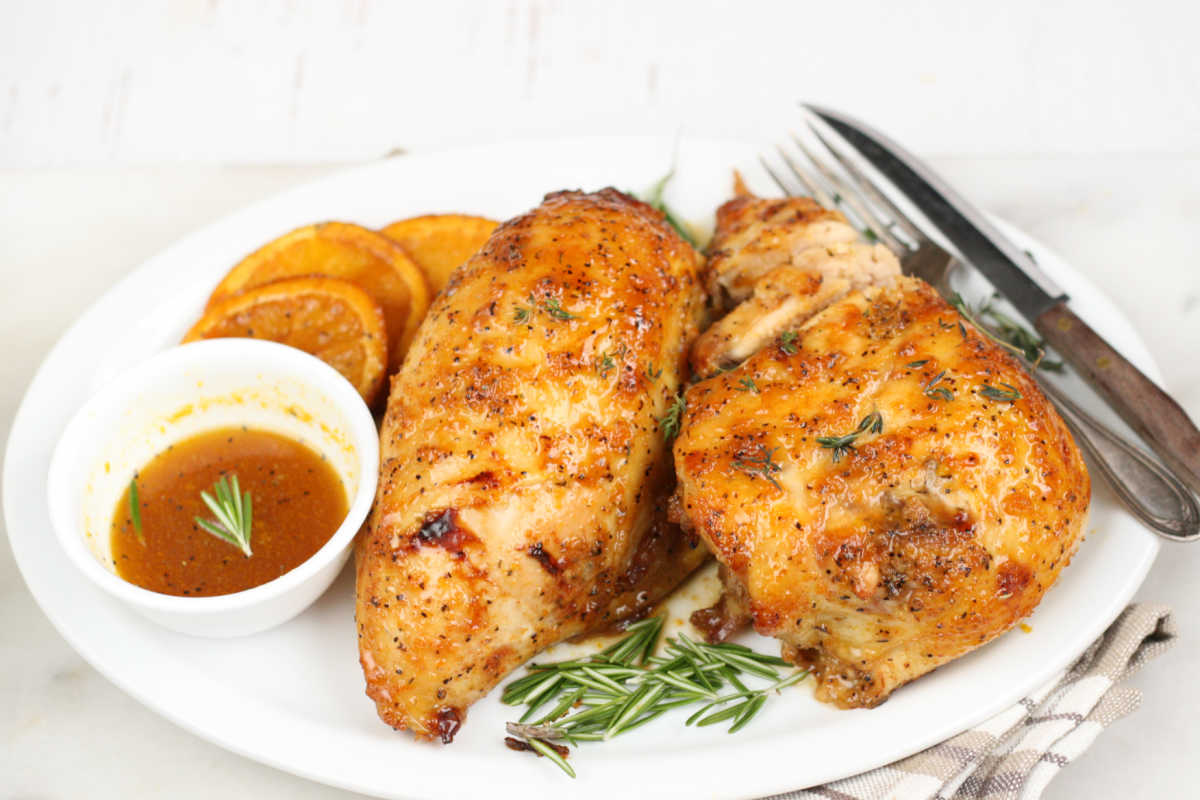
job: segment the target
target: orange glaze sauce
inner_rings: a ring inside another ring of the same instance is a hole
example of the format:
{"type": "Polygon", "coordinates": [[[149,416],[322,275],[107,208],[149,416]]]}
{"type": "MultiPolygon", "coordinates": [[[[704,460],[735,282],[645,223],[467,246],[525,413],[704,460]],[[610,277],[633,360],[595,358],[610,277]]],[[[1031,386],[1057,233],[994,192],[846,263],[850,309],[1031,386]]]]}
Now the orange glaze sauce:
{"type": "Polygon", "coordinates": [[[322,456],[302,444],[278,434],[246,428],[225,428],[202,433],[173,445],[150,461],[136,476],[143,541],[139,541],[132,519],[128,487],[116,507],[111,529],[111,553],[117,573],[124,580],[153,591],[172,595],[205,596],[228,594],[258,586],[280,576],[307,560],[335,533],[348,512],[348,500],[341,478],[322,456]],[[237,476],[242,492],[249,492],[252,500],[251,557],[197,525],[194,518],[215,519],[201,497],[202,490],[214,495],[213,486],[222,475],[237,476]]]}

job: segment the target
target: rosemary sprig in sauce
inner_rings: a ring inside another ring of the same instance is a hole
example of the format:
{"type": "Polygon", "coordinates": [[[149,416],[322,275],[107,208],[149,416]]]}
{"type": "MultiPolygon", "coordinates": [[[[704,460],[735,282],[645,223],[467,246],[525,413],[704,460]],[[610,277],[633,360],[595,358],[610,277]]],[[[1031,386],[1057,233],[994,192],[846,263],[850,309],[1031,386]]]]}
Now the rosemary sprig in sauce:
{"type": "Polygon", "coordinates": [[[743,378],[739,381],[739,385],[734,389],[744,392],[748,391],[756,394],[760,394],[760,391],[755,382],[752,378],[743,378]]]}
{"type": "Polygon", "coordinates": [[[818,437],[816,441],[821,447],[833,450],[833,463],[838,463],[841,457],[853,449],[855,440],[865,432],[880,433],[883,427],[883,419],[881,414],[877,411],[869,414],[861,420],[857,428],[850,433],[840,436],[818,437]]]}
{"type": "Polygon", "coordinates": [[[239,548],[247,558],[252,556],[250,544],[252,525],[252,500],[249,492],[241,492],[237,476],[233,475],[231,481],[223,475],[214,485],[212,494],[206,491],[201,491],[201,498],[216,518],[212,520],[195,517],[195,522],[208,533],[239,548]]]}
{"type": "Polygon", "coordinates": [[[130,515],[133,528],[136,536],[139,542],[144,545],[145,543],[136,478],[131,480],[129,490],[130,515]]]}
{"type": "Polygon", "coordinates": [[[526,705],[521,721],[507,723],[506,730],[575,778],[575,772],[550,742],[561,741],[577,746],[581,742],[604,741],[638,727],[678,707],[701,705],[684,723],[701,727],[731,720],[730,734],[747,725],[764,705],[770,693],[798,682],[809,674],[800,670],[781,677],[777,667],[790,667],[789,662],[734,644],[706,644],[680,634],[665,641],[661,655],[655,655],[664,620],[657,616],[631,625],[622,639],[592,657],[545,664],[530,664],[529,674],[507,685],[501,701],[509,705],[526,705]],[[752,678],[770,681],[766,686],[751,689],[746,682],[752,678]]]}

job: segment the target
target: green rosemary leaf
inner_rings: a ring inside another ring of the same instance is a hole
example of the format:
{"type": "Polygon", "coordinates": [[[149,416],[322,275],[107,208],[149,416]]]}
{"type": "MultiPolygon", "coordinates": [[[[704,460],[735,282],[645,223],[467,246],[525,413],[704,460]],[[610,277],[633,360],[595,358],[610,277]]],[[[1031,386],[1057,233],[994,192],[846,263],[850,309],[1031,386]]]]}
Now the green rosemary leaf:
{"type": "Polygon", "coordinates": [[[906,367],[914,369],[921,367],[928,363],[929,359],[923,359],[915,361],[907,363],[906,367]]]}
{"type": "Polygon", "coordinates": [[[250,544],[252,525],[252,503],[249,492],[241,493],[237,475],[233,475],[231,484],[225,475],[214,484],[212,493],[201,491],[201,499],[217,519],[211,520],[194,517],[195,521],[201,529],[241,549],[246,558],[252,556],[250,544]]]}
{"type": "Polygon", "coordinates": [[[643,200],[649,205],[662,213],[667,221],[688,244],[695,248],[699,248],[699,243],[686,224],[682,222],[666,203],[664,198],[666,187],[673,178],[675,173],[675,169],[673,165],[670,170],[654,184],[643,200]]]}
{"type": "Polygon", "coordinates": [[[755,717],[765,703],[767,698],[765,694],[760,694],[746,702],[744,710],[737,717],[733,725],[729,728],[728,733],[732,734],[743,728],[746,725],[755,717]]]}
{"type": "Polygon", "coordinates": [[[735,388],[739,391],[747,392],[748,391],[756,394],[760,394],[760,391],[755,382],[752,378],[742,378],[739,382],[739,386],[735,388]]]}
{"type": "Polygon", "coordinates": [[[130,481],[129,497],[131,521],[136,536],[139,542],[144,545],[145,543],[140,507],[140,503],[137,486],[135,478],[130,481]]]}
{"type": "Polygon", "coordinates": [[[574,770],[560,754],[555,749],[545,742],[537,738],[529,738],[524,740],[536,751],[558,766],[571,778],[575,778],[576,774],[574,770]]]}
{"type": "Polygon", "coordinates": [[[514,323],[523,324],[529,321],[530,315],[530,309],[522,306],[517,306],[514,310],[513,319],[514,323]]]}

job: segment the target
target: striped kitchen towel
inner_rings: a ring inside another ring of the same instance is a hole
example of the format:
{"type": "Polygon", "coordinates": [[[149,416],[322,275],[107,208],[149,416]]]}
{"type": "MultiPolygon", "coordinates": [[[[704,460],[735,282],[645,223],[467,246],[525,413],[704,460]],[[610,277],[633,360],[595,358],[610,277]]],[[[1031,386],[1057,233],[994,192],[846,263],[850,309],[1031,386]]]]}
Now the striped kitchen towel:
{"type": "Polygon", "coordinates": [[[1069,668],[1009,709],[970,730],[905,759],[859,775],[822,786],[773,796],[770,800],[1032,800],[1039,797],[1056,773],[1086,750],[1099,733],[1112,722],[1134,711],[1140,703],[1141,691],[1120,683],[1169,647],[1176,634],[1168,607],[1136,604],[1129,606],[1096,642],[1069,668]]]}

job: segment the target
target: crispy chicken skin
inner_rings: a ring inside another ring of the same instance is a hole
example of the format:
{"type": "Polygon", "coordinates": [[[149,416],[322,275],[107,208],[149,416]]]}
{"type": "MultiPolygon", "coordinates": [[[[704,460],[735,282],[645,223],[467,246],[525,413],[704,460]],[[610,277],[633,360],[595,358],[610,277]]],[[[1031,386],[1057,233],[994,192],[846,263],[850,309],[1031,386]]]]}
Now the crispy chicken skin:
{"type": "Polygon", "coordinates": [[[1089,478],[1076,446],[1057,414],[1020,366],[960,318],[925,282],[901,277],[894,286],[853,293],[804,322],[793,344],[764,347],[736,368],[695,384],[687,392],[687,409],[674,452],[680,484],[674,502],[677,519],[704,539],[749,599],[749,614],[758,633],[780,638],[785,658],[814,666],[819,698],[846,707],[875,706],[896,687],[1002,634],[1032,610],[1073,554],[1081,538],[1090,492],[1089,478]],[[854,433],[872,412],[882,417],[879,433],[867,428],[841,453],[817,439],[854,433]]]}
{"type": "Polygon", "coordinates": [[[674,480],[667,448],[658,424],[686,376],[686,353],[703,309],[699,257],[650,207],[610,188],[596,193],[562,192],[548,195],[541,206],[500,226],[480,252],[458,269],[433,305],[392,385],[382,429],[381,478],[374,510],[357,549],[357,616],[361,665],[380,717],[391,726],[450,742],[470,705],[521,663],[557,641],[643,613],[708,556],[697,540],[666,521],[666,500],[674,480]]]}
{"type": "Polygon", "coordinates": [[[820,699],[845,707],[871,707],[885,700],[895,688],[996,637],[1032,611],[1074,552],[1081,538],[1090,495],[1090,480],[1078,450],[1060,418],[1022,367],[967,323],[925,282],[899,275],[899,266],[889,250],[860,243],[845,218],[804,198],[767,200],[742,192],[719,210],[707,284],[741,303],[696,340],[691,358],[697,374],[711,376],[687,389],[687,408],[674,450],[678,481],[671,517],[702,538],[721,562],[725,594],[717,605],[692,616],[711,639],[720,639],[750,621],[758,632],[781,639],[784,658],[814,667],[820,699]]]}

